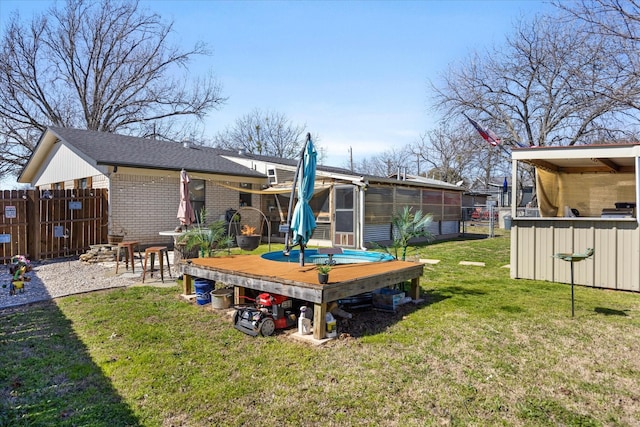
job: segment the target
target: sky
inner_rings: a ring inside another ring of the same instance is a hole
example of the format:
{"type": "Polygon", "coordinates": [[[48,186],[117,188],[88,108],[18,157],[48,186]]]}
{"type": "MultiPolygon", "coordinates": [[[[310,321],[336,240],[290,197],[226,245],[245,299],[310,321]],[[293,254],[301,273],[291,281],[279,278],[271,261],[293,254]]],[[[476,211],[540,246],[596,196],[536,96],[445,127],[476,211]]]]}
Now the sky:
{"type": "MultiPolygon", "coordinates": [[[[307,130],[318,137],[316,144],[321,150],[324,165],[347,167],[351,151],[356,162],[394,148],[399,148],[417,141],[420,135],[438,125],[438,115],[431,109],[430,82],[438,84],[440,77],[452,63],[461,62],[472,52],[490,48],[494,44],[501,45],[517,20],[552,8],[539,0],[470,1],[284,1],[139,0],[142,7],[159,14],[166,20],[175,22],[172,42],[186,49],[201,40],[206,43],[213,55],[199,58],[190,65],[190,75],[204,75],[211,69],[222,86],[227,102],[220,110],[212,111],[204,121],[204,137],[210,137],[233,125],[240,118],[256,109],[284,114],[294,125],[305,125],[307,130]]],[[[4,31],[7,16],[16,9],[23,20],[29,20],[34,12],[42,12],[53,4],[53,0],[0,0],[0,30],[4,31]]]]}

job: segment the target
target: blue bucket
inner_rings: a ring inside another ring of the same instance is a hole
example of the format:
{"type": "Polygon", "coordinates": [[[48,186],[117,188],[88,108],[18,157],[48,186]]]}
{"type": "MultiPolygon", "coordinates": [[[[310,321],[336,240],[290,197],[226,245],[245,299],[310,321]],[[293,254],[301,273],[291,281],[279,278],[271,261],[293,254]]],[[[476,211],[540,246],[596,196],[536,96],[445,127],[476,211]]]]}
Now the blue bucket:
{"type": "Polygon", "coordinates": [[[211,302],[211,292],[213,289],[213,281],[206,279],[195,279],[194,284],[196,296],[196,301],[198,305],[205,305],[211,302]]]}

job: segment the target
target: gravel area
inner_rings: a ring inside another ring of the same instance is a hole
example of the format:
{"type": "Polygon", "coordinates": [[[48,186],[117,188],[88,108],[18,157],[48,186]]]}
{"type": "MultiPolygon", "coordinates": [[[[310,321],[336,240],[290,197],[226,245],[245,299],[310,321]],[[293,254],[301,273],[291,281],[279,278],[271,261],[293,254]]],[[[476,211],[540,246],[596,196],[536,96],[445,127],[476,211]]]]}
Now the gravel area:
{"type": "MultiPolygon", "coordinates": [[[[115,273],[116,262],[92,263],[87,263],[77,260],[53,260],[40,262],[32,262],[33,270],[26,275],[32,279],[25,283],[24,293],[18,293],[14,296],[9,295],[10,275],[8,265],[0,266],[0,309],[49,300],[54,298],[104,289],[132,286],[141,283],[142,270],[137,259],[136,274],[126,270],[121,262],[118,274],[115,273]]],[[[155,285],[160,280],[157,273],[151,279],[148,273],[144,283],[155,285]]],[[[175,284],[175,279],[167,279],[165,270],[165,285],[175,284]]]]}

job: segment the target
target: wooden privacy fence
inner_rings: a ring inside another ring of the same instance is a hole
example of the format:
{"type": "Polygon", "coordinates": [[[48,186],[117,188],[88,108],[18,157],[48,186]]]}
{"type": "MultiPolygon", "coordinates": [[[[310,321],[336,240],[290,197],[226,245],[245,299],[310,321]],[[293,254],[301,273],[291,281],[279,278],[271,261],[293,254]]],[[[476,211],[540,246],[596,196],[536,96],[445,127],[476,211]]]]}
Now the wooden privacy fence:
{"type": "Polygon", "coordinates": [[[105,243],[107,239],[108,207],[107,189],[75,189],[71,190],[8,190],[0,191],[0,262],[8,263],[14,255],[25,254],[32,260],[57,258],[84,253],[91,245],[105,243]]]}

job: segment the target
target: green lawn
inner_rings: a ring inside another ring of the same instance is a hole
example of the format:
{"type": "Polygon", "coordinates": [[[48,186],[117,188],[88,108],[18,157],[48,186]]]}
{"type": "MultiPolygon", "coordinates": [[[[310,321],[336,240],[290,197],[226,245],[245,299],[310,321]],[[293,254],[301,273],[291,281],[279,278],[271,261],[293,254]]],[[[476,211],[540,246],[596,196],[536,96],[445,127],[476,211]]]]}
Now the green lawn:
{"type": "Polygon", "coordinates": [[[640,294],[576,287],[576,317],[572,318],[569,285],[509,279],[509,236],[488,239],[444,242],[419,248],[408,255],[442,260],[438,265],[427,265],[421,283],[425,303],[390,322],[388,314],[379,313],[380,321],[387,326],[374,334],[334,341],[318,348],[285,337],[253,338],[234,329],[228,316],[180,301],[177,289],[141,287],[62,298],[53,303],[0,311],[0,425],[23,426],[57,425],[86,426],[335,425],[423,426],[428,425],[525,425],[602,425],[625,426],[640,425],[640,294]],[[461,260],[486,262],[486,267],[459,266],[461,260]]]}

